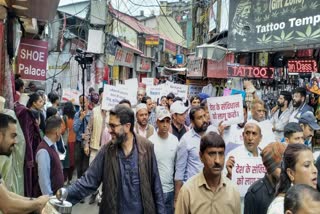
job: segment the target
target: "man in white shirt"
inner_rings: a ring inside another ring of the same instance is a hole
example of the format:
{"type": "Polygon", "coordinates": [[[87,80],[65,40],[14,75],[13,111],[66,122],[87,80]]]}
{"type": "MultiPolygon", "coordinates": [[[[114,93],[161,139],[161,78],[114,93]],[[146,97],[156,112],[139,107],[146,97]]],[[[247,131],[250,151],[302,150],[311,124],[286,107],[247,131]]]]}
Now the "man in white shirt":
{"type": "Polygon", "coordinates": [[[279,97],[277,101],[278,110],[272,115],[271,122],[273,126],[273,128],[272,129],[276,137],[276,140],[279,141],[284,137],[284,127],[288,124],[290,116],[292,112],[289,108],[289,105],[292,99],[291,93],[288,91],[281,91],[279,97]]]}
{"type": "Polygon", "coordinates": [[[254,99],[251,104],[251,109],[252,119],[258,122],[260,127],[263,127],[263,129],[261,129],[262,135],[262,139],[259,146],[262,149],[270,143],[276,141],[275,136],[272,129],[274,127],[273,126],[270,120],[266,119],[266,111],[265,106],[263,101],[261,100],[254,99]]]}
{"type": "Polygon", "coordinates": [[[224,137],[223,138],[225,142],[226,145],[225,154],[226,155],[232,150],[236,148],[240,145],[243,145],[243,133],[244,127],[247,121],[247,107],[245,104],[243,107],[244,122],[240,124],[234,124],[230,126],[226,127],[225,126],[221,124],[218,128],[220,135],[224,137]]]}
{"type": "Polygon", "coordinates": [[[160,178],[162,186],[166,211],[167,214],[174,214],[174,172],[176,156],[179,141],[178,141],[177,137],[170,133],[169,132],[170,125],[171,121],[171,116],[168,110],[164,107],[160,107],[156,109],[156,114],[158,131],[153,134],[149,139],[154,145],[154,151],[156,156],[160,178]]]}
{"type": "Polygon", "coordinates": [[[146,138],[149,138],[155,132],[154,127],[150,124],[148,122],[149,113],[147,107],[147,105],[143,103],[141,103],[136,106],[136,118],[137,122],[135,123],[134,130],[135,133],[140,135],[146,138]]]}
{"type": "Polygon", "coordinates": [[[232,168],[234,167],[235,163],[239,157],[259,157],[261,151],[258,147],[260,143],[262,138],[261,129],[258,122],[252,120],[247,122],[244,128],[243,136],[244,140],[244,145],[240,146],[237,148],[231,151],[227,156],[227,160],[226,167],[227,171],[227,175],[231,180],[232,174],[232,168]]]}

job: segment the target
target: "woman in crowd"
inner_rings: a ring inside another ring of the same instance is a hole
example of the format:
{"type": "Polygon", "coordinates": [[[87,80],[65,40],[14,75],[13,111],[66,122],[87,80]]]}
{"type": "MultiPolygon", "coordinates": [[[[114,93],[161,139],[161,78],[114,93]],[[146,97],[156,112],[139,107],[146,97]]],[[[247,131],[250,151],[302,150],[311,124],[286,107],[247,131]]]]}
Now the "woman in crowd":
{"type": "Polygon", "coordinates": [[[75,149],[76,135],[73,129],[74,117],[74,116],[76,112],[74,107],[72,103],[68,102],[64,104],[63,111],[63,121],[65,122],[66,126],[66,131],[68,134],[68,139],[65,143],[67,146],[67,150],[65,160],[63,161],[64,175],[65,183],[66,181],[69,185],[72,178],[73,173],[75,166],[75,159],[74,155],[75,149]]]}
{"type": "Polygon", "coordinates": [[[28,96],[30,97],[29,99],[26,106],[28,108],[31,110],[36,110],[40,112],[40,128],[43,133],[45,132],[45,118],[42,112],[42,109],[44,105],[44,101],[42,97],[39,93],[34,93],[28,96]]]}
{"type": "Polygon", "coordinates": [[[310,186],[316,189],[317,187],[317,169],[315,165],[314,166],[314,161],[313,154],[309,147],[303,144],[289,144],[286,149],[284,153],[281,169],[280,181],[277,188],[277,196],[269,206],[267,214],[273,214],[284,213],[284,197],[289,188],[293,185],[298,184],[305,184],[310,186]]]}

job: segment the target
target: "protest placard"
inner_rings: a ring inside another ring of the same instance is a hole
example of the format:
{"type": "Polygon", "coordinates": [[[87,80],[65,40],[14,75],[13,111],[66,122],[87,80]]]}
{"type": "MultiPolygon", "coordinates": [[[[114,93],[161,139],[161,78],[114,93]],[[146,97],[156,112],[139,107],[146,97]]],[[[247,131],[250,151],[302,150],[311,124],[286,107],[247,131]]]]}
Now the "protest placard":
{"type": "Polygon", "coordinates": [[[233,95],[221,97],[212,97],[207,99],[208,106],[209,110],[211,123],[216,126],[218,126],[221,121],[223,121],[223,125],[229,126],[229,125],[242,123],[244,121],[243,112],[243,103],[242,96],[239,94],[235,95],[233,95]]]}
{"type": "Polygon", "coordinates": [[[165,96],[167,95],[165,91],[164,89],[163,91],[164,86],[163,88],[164,85],[158,85],[154,86],[147,86],[146,89],[146,94],[154,101],[158,101],[156,100],[161,98],[161,96],[165,96]]]}
{"type": "Polygon", "coordinates": [[[142,78],[142,84],[143,82],[146,86],[146,87],[150,86],[154,86],[154,78],[142,78]]]}
{"type": "Polygon", "coordinates": [[[125,80],[125,85],[129,90],[128,92],[130,96],[128,100],[130,100],[132,106],[135,106],[137,103],[137,96],[138,86],[138,82],[137,78],[133,78],[125,80]]]}
{"type": "Polygon", "coordinates": [[[188,90],[188,85],[177,84],[175,83],[169,82],[167,81],[166,83],[167,87],[165,89],[167,94],[171,92],[177,97],[179,97],[183,99],[183,101],[185,101],[187,100],[188,90]]]}
{"type": "Polygon", "coordinates": [[[189,97],[197,95],[200,93],[201,93],[203,86],[197,85],[191,85],[187,86],[189,87],[189,93],[188,91],[189,97]]]}
{"type": "Polygon", "coordinates": [[[123,86],[119,86],[107,85],[107,83],[104,87],[104,90],[102,102],[102,107],[100,107],[104,110],[109,110],[111,109],[118,104],[123,99],[129,99],[130,95],[129,94],[129,90],[126,86],[122,85],[123,86]]]}
{"type": "Polygon", "coordinates": [[[235,164],[232,170],[232,180],[238,187],[240,194],[241,197],[244,197],[248,189],[253,183],[261,178],[263,178],[266,172],[266,170],[262,162],[262,159],[258,157],[237,157],[235,161],[235,164]]]}
{"type": "Polygon", "coordinates": [[[79,97],[82,93],[79,91],[75,89],[65,88],[67,89],[63,89],[62,98],[62,102],[67,102],[69,101],[76,105],[79,105],[79,97]]]}

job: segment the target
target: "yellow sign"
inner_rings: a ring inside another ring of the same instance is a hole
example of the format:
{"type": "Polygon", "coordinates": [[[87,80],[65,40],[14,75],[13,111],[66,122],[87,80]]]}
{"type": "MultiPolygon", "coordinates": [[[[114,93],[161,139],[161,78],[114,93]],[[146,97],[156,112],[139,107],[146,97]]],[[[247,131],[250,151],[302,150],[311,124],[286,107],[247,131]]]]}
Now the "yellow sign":
{"type": "Polygon", "coordinates": [[[113,66],[112,71],[112,77],[114,80],[118,80],[119,78],[119,66],[113,66]]]}
{"type": "Polygon", "coordinates": [[[159,45],[159,36],[147,35],[145,39],[145,45],[147,45],[154,46],[159,45]]]}

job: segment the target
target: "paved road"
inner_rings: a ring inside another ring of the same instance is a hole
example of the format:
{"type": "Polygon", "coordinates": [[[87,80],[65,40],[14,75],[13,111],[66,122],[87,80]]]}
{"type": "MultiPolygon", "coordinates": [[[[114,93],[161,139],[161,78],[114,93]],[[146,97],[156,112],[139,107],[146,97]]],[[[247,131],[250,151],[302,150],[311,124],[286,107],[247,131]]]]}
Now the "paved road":
{"type": "Polygon", "coordinates": [[[87,198],[86,201],[86,203],[82,204],[79,203],[72,208],[72,214],[89,214],[87,213],[94,214],[98,214],[99,208],[97,205],[97,203],[90,205],[88,204],[89,198],[87,198]]]}

